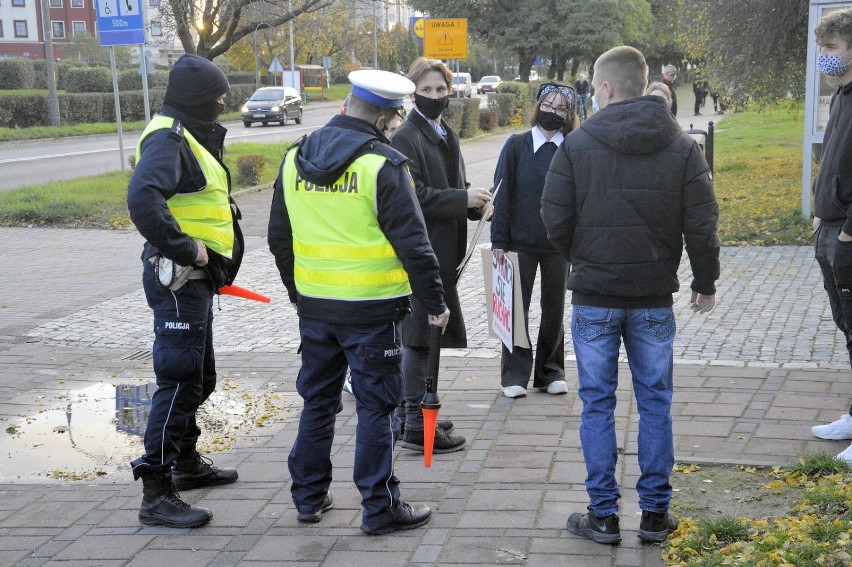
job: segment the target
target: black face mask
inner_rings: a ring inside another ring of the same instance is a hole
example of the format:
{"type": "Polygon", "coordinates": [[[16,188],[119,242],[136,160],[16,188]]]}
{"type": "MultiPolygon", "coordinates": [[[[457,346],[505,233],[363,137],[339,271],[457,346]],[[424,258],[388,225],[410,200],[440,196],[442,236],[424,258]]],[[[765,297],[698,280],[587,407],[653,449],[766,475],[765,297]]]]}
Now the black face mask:
{"type": "Polygon", "coordinates": [[[195,118],[204,122],[214,122],[221,114],[225,109],[225,104],[224,104],[214,100],[196,105],[186,107],[183,109],[186,113],[195,118]]]}
{"type": "Polygon", "coordinates": [[[566,122],[565,118],[553,112],[546,112],[539,109],[536,116],[536,122],[543,130],[552,131],[560,130],[565,126],[566,122]]]}
{"type": "Polygon", "coordinates": [[[437,120],[441,114],[449,105],[449,96],[434,99],[415,93],[415,104],[417,108],[423,115],[432,120],[437,120]]]}

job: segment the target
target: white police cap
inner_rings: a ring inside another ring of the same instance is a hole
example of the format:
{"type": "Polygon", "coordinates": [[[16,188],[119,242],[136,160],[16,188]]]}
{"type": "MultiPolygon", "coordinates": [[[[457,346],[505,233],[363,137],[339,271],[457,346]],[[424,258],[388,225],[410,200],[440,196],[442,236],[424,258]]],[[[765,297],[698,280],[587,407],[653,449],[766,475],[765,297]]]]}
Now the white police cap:
{"type": "Polygon", "coordinates": [[[403,97],[412,94],[415,90],[415,84],[405,77],[391,72],[380,70],[359,70],[350,72],[348,77],[353,86],[352,94],[376,106],[383,108],[399,108],[403,106],[403,97]]]}

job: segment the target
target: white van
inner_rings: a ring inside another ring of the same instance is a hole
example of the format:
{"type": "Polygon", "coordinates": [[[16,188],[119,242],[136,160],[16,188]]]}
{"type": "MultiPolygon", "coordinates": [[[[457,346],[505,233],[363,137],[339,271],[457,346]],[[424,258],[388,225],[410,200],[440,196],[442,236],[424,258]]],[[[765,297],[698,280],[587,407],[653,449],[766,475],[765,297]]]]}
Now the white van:
{"type": "Polygon", "coordinates": [[[454,73],[451,96],[458,97],[465,97],[470,98],[472,95],[472,83],[471,74],[464,72],[454,73]]]}

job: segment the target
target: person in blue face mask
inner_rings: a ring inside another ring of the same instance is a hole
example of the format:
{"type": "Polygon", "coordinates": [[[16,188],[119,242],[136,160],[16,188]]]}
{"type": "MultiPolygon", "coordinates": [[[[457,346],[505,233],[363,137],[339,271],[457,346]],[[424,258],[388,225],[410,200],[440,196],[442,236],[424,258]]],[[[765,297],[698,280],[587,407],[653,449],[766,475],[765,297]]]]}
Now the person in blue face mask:
{"type": "MultiPolygon", "coordinates": [[[[813,186],[814,204],[815,257],[821,269],[834,321],[845,336],[847,349],[852,363],[852,205],[852,140],[848,133],[852,123],[852,36],[852,9],[843,9],[831,13],[820,19],[815,29],[815,34],[820,50],[818,65],[821,72],[839,85],[831,99],[829,119],[824,132],[820,169],[813,186]]],[[[852,440],[852,408],[833,423],[812,427],[812,433],[819,438],[833,440],[852,440]]],[[[852,464],[852,445],[837,456],[852,464]]]]}

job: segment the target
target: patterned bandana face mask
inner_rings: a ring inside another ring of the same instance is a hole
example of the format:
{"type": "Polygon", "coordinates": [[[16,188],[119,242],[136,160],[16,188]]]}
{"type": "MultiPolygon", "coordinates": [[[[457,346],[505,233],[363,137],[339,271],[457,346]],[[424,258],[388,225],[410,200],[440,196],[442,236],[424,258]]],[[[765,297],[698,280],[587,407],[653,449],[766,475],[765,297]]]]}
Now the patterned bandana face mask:
{"type": "Polygon", "coordinates": [[[842,60],[851,50],[840,56],[820,55],[818,59],[818,65],[822,73],[827,76],[836,77],[844,76],[850,66],[842,64],[842,60]]]}

